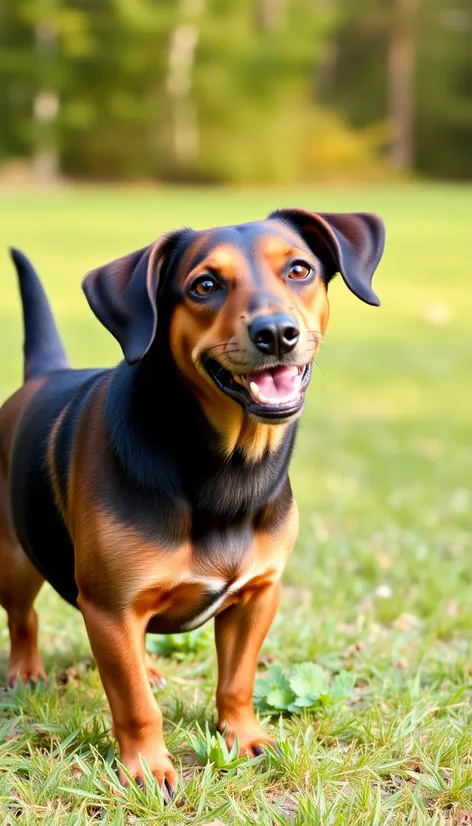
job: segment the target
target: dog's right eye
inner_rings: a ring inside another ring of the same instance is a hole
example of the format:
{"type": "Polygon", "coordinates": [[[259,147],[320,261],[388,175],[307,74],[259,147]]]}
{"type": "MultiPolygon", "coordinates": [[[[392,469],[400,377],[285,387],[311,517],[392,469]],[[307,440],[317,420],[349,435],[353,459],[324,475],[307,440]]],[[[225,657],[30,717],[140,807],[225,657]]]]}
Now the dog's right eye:
{"type": "Polygon", "coordinates": [[[196,279],[192,284],[189,292],[196,297],[203,298],[221,289],[221,288],[217,281],[212,277],[207,274],[196,279]]]}

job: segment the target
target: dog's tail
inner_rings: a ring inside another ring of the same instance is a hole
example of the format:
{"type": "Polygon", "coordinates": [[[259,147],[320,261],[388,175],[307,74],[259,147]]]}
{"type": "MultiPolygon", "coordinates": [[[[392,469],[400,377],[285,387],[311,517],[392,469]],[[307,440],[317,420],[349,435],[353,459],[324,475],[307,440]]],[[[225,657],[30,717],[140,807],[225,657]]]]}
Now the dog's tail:
{"type": "Polygon", "coordinates": [[[12,248],[10,252],[17,271],[23,309],[24,331],[24,380],[38,377],[52,371],[63,369],[69,366],[68,360],[51,311],[49,303],[39,278],[33,266],[26,256],[18,250],[12,248]]]}

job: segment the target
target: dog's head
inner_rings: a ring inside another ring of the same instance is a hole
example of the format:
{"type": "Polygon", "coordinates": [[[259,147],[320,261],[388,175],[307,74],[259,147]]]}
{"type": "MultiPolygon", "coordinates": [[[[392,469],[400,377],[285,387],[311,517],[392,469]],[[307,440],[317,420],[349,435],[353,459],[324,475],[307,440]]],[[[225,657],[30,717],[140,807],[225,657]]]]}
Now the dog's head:
{"type": "Polygon", "coordinates": [[[155,341],[160,305],[170,307],[169,344],[176,367],[214,424],[221,429],[235,414],[262,423],[283,423],[296,418],[303,408],[304,394],[310,378],[311,365],[327,325],[329,314],[327,291],[329,281],[338,271],[353,294],[369,304],[380,304],[370,285],[384,248],[384,228],[380,219],[370,214],[318,214],[296,209],[276,210],[264,221],[200,231],[181,230],[163,237],[147,247],[88,273],[82,285],[93,312],[121,344],[126,361],[131,364],[142,360],[155,341]]]}

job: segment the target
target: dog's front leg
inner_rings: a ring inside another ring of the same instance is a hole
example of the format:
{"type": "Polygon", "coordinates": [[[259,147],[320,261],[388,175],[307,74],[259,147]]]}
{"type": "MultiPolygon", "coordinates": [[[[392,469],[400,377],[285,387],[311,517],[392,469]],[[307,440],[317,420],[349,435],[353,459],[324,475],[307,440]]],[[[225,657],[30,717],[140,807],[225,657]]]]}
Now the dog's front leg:
{"type": "MultiPolygon", "coordinates": [[[[139,617],[131,607],[122,612],[101,608],[79,596],[79,606],[83,615],[91,645],[110,706],[113,720],[113,732],[119,744],[121,761],[133,778],[142,778],[143,772],[140,756],[144,758],[160,785],[171,795],[176,789],[177,777],[163,739],[162,714],[154,699],[149,683],[143,655],[143,638],[148,617],[139,617]]],[[[121,782],[126,782],[124,775],[120,773],[121,782]]]]}
{"type": "Polygon", "coordinates": [[[278,607],[280,595],[280,583],[276,582],[247,589],[241,596],[239,602],[223,611],[215,620],[215,634],[218,662],[218,679],[217,692],[218,726],[225,734],[227,743],[230,748],[237,736],[241,753],[248,752],[252,757],[262,752],[265,743],[273,743],[272,738],[265,734],[255,715],[252,700],[258,656],[262,644],[278,607]]]}

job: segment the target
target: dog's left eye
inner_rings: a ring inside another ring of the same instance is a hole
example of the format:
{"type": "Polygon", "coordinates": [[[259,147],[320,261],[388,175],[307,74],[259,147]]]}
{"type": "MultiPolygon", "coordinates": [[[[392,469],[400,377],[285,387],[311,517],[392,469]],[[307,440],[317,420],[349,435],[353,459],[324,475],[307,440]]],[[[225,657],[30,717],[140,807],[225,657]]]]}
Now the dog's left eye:
{"type": "Polygon", "coordinates": [[[220,286],[215,279],[208,275],[197,278],[192,285],[190,291],[193,295],[200,297],[205,297],[219,290],[220,286]]]}
{"type": "Polygon", "coordinates": [[[306,263],[302,261],[295,261],[291,266],[288,275],[289,278],[295,280],[303,280],[308,278],[312,273],[312,268],[306,263]]]}

